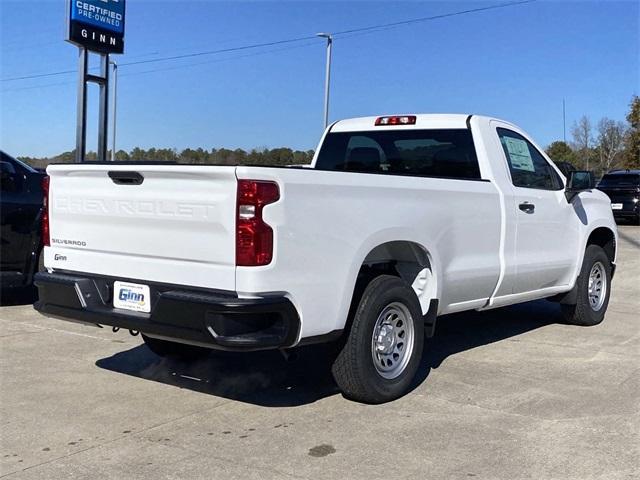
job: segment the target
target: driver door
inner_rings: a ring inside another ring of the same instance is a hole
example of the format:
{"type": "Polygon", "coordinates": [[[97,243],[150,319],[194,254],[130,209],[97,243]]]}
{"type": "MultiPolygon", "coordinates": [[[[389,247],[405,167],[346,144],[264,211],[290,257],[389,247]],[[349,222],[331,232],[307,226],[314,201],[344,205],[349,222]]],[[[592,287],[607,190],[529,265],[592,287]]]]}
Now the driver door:
{"type": "Polygon", "coordinates": [[[557,171],[538,149],[522,134],[510,128],[498,127],[497,131],[504,153],[511,179],[514,194],[512,206],[517,223],[515,246],[516,268],[513,293],[523,293],[568,284],[573,271],[578,245],[578,230],[577,219],[572,205],[565,199],[563,182],[557,171]]]}

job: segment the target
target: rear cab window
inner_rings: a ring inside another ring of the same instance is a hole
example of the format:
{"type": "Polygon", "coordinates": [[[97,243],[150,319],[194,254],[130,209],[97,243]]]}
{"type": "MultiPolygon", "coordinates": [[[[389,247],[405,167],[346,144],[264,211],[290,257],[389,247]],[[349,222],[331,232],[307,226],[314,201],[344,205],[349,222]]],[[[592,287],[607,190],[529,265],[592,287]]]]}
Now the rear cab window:
{"type": "Polygon", "coordinates": [[[480,170],[471,132],[467,129],[433,129],[425,130],[412,129],[408,130],[398,130],[343,132],[334,132],[327,135],[321,147],[315,166],[316,170],[354,172],[393,175],[399,175],[474,180],[481,180],[480,170]]]}

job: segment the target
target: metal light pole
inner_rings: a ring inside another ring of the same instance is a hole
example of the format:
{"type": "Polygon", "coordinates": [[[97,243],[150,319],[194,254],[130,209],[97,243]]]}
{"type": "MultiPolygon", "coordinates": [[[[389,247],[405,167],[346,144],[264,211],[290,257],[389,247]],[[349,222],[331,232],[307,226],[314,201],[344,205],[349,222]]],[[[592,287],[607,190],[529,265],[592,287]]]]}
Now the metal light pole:
{"type": "Polygon", "coordinates": [[[113,68],[113,114],[112,135],[111,158],[111,162],[115,161],[116,149],[116,127],[117,121],[116,117],[117,97],[117,64],[113,59],[110,62],[113,68]]]}
{"type": "Polygon", "coordinates": [[[324,128],[328,127],[329,105],[330,81],[331,62],[332,44],[333,39],[331,34],[327,33],[317,33],[318,37],[326,38],[327,40],[326,66],[325,79],[324,111],[324,128]]]}

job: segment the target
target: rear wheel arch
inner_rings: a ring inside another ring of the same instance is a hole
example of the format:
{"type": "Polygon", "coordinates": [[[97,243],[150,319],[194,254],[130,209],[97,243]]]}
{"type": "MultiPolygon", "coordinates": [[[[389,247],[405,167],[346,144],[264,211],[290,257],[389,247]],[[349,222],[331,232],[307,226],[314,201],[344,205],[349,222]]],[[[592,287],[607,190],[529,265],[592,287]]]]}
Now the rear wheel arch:
{"type": "Polygon", "coordinates": [[[351,326],[351,321],[366,288],[371,281],[381,275],[391,275],[402,279],[412,288],[420,304],[423,314],[437,314],[437,312],[429,312],[430,308],[437,308],[433,301],[438,297],[438,278],[437,269],[432,255],[429,250],[417,242],[402,240],[395,240],[382,243],[371,249],[365,256],[361,263],[353,289],[349,311],[344,330],[348,332],[351,326]]]}
{"type": "Polygon", "coordinates": [[[390,241],[381,244],[372,249],[365,257],[360,268],[359,276],[368,276],[370,280],[381,274],[389,274],[399,277],[412,287],[421,305],[423,313],[427,312],[430,300],[437,297],[438,282],[433,259],[429,251],[421,244],[411,241],[390,241]]]}

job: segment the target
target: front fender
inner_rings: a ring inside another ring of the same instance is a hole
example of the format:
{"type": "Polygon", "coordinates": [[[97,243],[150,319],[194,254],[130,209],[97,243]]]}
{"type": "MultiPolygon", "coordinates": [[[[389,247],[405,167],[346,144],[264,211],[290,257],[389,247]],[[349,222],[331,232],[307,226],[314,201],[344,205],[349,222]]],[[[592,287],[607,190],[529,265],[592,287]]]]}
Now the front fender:
{"type": "Polygon", "coordinates": [[[612,212],[609,198],[604,193],[596,190],[585,192],[580,192],[572,201],[577,215],[581,223],[580,228],[580,240],[576,255],[575,268],[571,286],[573,288],[583,264],[584,256],[588,241],[593,232],[600,228],[605,228],[611,231],[614,237],[614,256],[612,264],[615,266],[617,259],[618,230],[612,212]]]}

